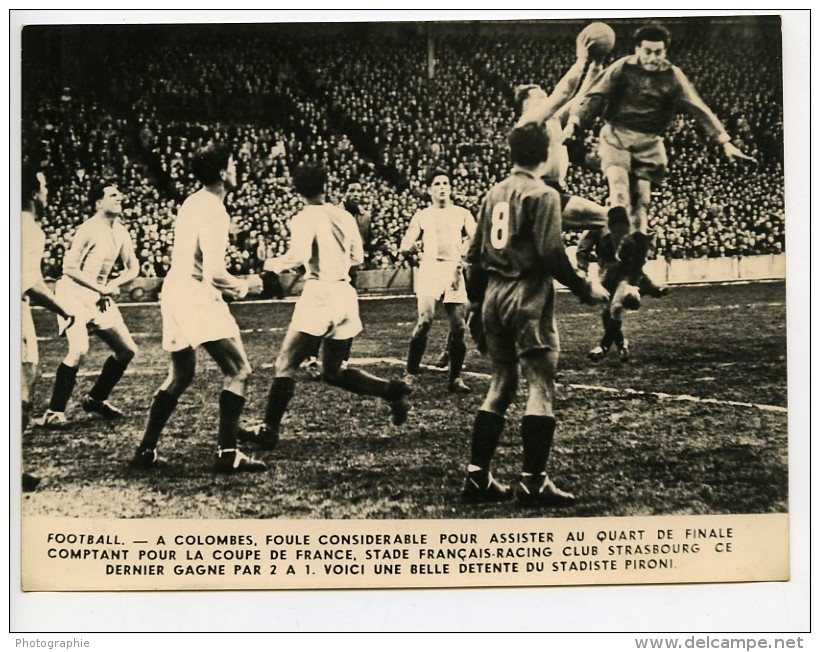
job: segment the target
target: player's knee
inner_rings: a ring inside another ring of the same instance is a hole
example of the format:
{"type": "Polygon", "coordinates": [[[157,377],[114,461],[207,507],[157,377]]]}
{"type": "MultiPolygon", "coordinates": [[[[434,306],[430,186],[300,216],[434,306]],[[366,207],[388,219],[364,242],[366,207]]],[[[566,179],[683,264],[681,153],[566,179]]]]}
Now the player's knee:
{"type": "Polygon", "coordinates": [[[463,341],[465,337],[466,327],[466,323],[462,320],[458,320],[450,325],[450,334],[453,341],[463,341]]]}
{"type": "Polygon", "coordinates": [[[83,363],[89,351],[89,347],[88,343],[78,345],[70,346],[68,351],[63,361],[66,366],[74,368],[79,368],[83,363]]]}
{"type": "Polygon", "coordinates": [[[428,318],[420,318],[416,326],[414,333],[414,337],[419,337],[423,338],[427,337],[431,329],[432,325],[432,319],[428,318]]]}
{"type": "Polygon", "coordinates": [[[115,358],[119,361],[125,363],[129,363],[136,357],[139,352],[139,348],[136,344],[132,343],[121,350],[115,354],[115,358]]]}
{"type": "Polygon", "coordinates": [[[245,383],[249,380],[253,372],[252,368],[247,361],[241,361],[232,372],[226,375],[233,381],[245,383]]]}

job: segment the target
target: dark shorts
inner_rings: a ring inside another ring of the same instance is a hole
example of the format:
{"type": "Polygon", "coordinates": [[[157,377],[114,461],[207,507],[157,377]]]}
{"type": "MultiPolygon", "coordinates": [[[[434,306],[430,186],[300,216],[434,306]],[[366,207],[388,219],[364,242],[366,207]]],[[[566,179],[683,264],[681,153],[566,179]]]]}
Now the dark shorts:
{"type": "Polygon", "coordinates": [[[568,194],[563,186],[556,180],[543,177],[541,178],[548,186],[553,188],[559,192],[560,199],[561,203],[561,207],[562,211],[565,209],[572,195],[568,194]]]}
{"type": "Polygon", "coordinates": [[[662,184],[666,175],[667,167],[667,157],[663,140],[659,135],[646,134],[607,124],[600,131],[598,152],[601,160],[601,168],[604,173],[612,166],[623,168],[632,175],[658,185],[662,184]]]}
{"type": "Polygon", "coordinates": [[[520,357],[542,350],[559,352],[560,347],[555,315],[555,292],[551,279],[507,279],[491,274],[482,309],[482,318],[487,344],[488,357],[497,362],[516,362],[520,357]]]}

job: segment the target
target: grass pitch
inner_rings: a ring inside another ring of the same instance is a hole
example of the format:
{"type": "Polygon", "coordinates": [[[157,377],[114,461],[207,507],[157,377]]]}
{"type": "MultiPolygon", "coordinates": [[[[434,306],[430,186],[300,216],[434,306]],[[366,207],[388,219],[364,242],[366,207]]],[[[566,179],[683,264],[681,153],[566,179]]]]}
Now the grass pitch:
{"type": "MultiPolygon", "coordinates": [[[[201,349],[196,380],[181,400],[159,446],[170,468],[145,473],[126,467],[140,438],[151,398],[167,372],[167,356],[160,348],[161,323],[158,305],[123,307],[124,317],[142,350],[110,398],[129,415],[113,425],[88,416],[79,407],[79,398],[89,389],[108,352],[102,342],[94,342],[68,409],[70,424],[62,430],[31,429],[23,434],[23,468],[43,478],[37,492],[23,495],[23,514],[127,518],[498,518],[544,515],[509,503],[475,508],[459,501],[463,470],[468,458],[472,420],[488,386],[489,364],[470,347],[464,368],[471,395],[450,396],[445,373],[427,367],[414,391],[410,419],[404,427],[390,426],[386,403],[360,398],[300,377],[277,450],[259,455],[272,466],[268,473],[223,477],[210,470],[216,443],[219,371],[201,349]]],[[[573,508],[548,511],[550,517],[787,512],[786,315],[784,282],[678,287],[665,300],[647,300],[640,311],[628,315],[624,329],[633,346],[633,361],[621,365],[614,350],[602,364],[589,363],[585,354],[601,337],[599,310],[582,306],[568,293],[559,294],[558,309],[562,349],[556,414],[559,424],[549,469],[557,484],[581,498],[573,508]]],[[[415,300],[405,298],[361,301],[365,332],[354,342],[353,362],[384,376],[399,377],[415,315],[415,300]]],[[[292,303],[234,303],[232,307],[254,369],[243,422],[257,421],[263,413],[274,360],[292,312],[292,303]]],[[[35,398],[35,413],[43,411],[66,343],[55,337],[55,319],[43,311],[34,311],[40,340],[41,375],[35,398]]],[[[524,404],[522,391],[507,416],[507,425],[494,462],[494,474],[508,483],[516,479],[522,457],[518,427],[524,404]]],[[[433,327],[425,362],[433,362],[442,348],[447,331],[443,310],[433,327]]]]}

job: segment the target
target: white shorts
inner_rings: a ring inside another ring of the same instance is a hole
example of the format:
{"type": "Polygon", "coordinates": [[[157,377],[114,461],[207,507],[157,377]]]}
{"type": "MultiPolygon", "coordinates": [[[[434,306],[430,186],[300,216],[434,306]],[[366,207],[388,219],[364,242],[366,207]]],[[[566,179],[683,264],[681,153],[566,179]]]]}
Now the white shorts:
{"type": "Polygon", "coordinates": [[[415,294],[419,297],[430,297],[448,303],[466,304],[468,302],[462,262],[458,261],[432,261],[428,262],[422,261],[415,276],[415,294]]]}
{"type": "Polygon", "coordinates": [[[39,361],[38,346],[36,334],[30,306],[27,300],[22,302],[21,327],[21,333],[22,337],[21,344],[21,362],[37,365],[39,361]]]}
{"type": "Polygon", "coordinates": [[[163,328],[162,347],[165,351],[174,352],[189,348],[197,348],[201,343],[233,338],[240,338],[239,328],[225,301],[217,290],[194,280],[179,282],[165,279],[160,298],[160,304],[163,328]]]}
{"type": "Polygon", "coordinates": [[[305,284],[301,295],[296,303],[290,325],[291,329],[311,335],[338,340],[345,340],[353,338],[363,330],[359,314],[357,291],[346,281],[329,281],[309,280],[305,284]]]}
{"type": "MultiPolygon", "coordinates": [[[[62,277],[55,284],[54,293],[59,302],[65,306],[68,313],[73,314],[75,318],[75,322],[71,329],[79,330],[79,326],[85,326],[89,331],[106,330],[118,327],[126,328],[125,324],[119,309],[113,300],[109,301],[106,309],[103,313],[97,304],[101,297],[96,291],[83,287],[67,277],[62,277]]],[[[64,323],[63,318],[58,316],[58,322],[61,328],[64,323]]]]}

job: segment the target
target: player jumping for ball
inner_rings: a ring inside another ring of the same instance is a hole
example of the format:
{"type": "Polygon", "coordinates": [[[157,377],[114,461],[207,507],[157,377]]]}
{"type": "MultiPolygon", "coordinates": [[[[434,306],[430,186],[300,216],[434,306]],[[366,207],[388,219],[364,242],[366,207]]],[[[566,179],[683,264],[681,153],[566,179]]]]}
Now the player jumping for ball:
{"type": "Polygon", "coordinates": [[[662,184],[666,173],[667,159],[662,134],[667,130],[681,107],[694,116],[709,136],[722,147],[729,160],[756,161],[734,145],[721,122],[702,100],[685,74],[666,59],[671,37],[669,32],[662,24],[652,23],[641,27],[634,34],[635,53],[611,64],[587,92],[584,99],[572,108],[565,133],[568,138],[577,127],[591,117],[602,114],[606,125],[600,131],[598,154],[609,185],[609,225],[617,251],[629,230],[634,244],[631,259],[624,267],[612,305],[621,305],[625,296],[640,296],[637,290],[649,246],[647,213],[652,184],[662,184]]]}

